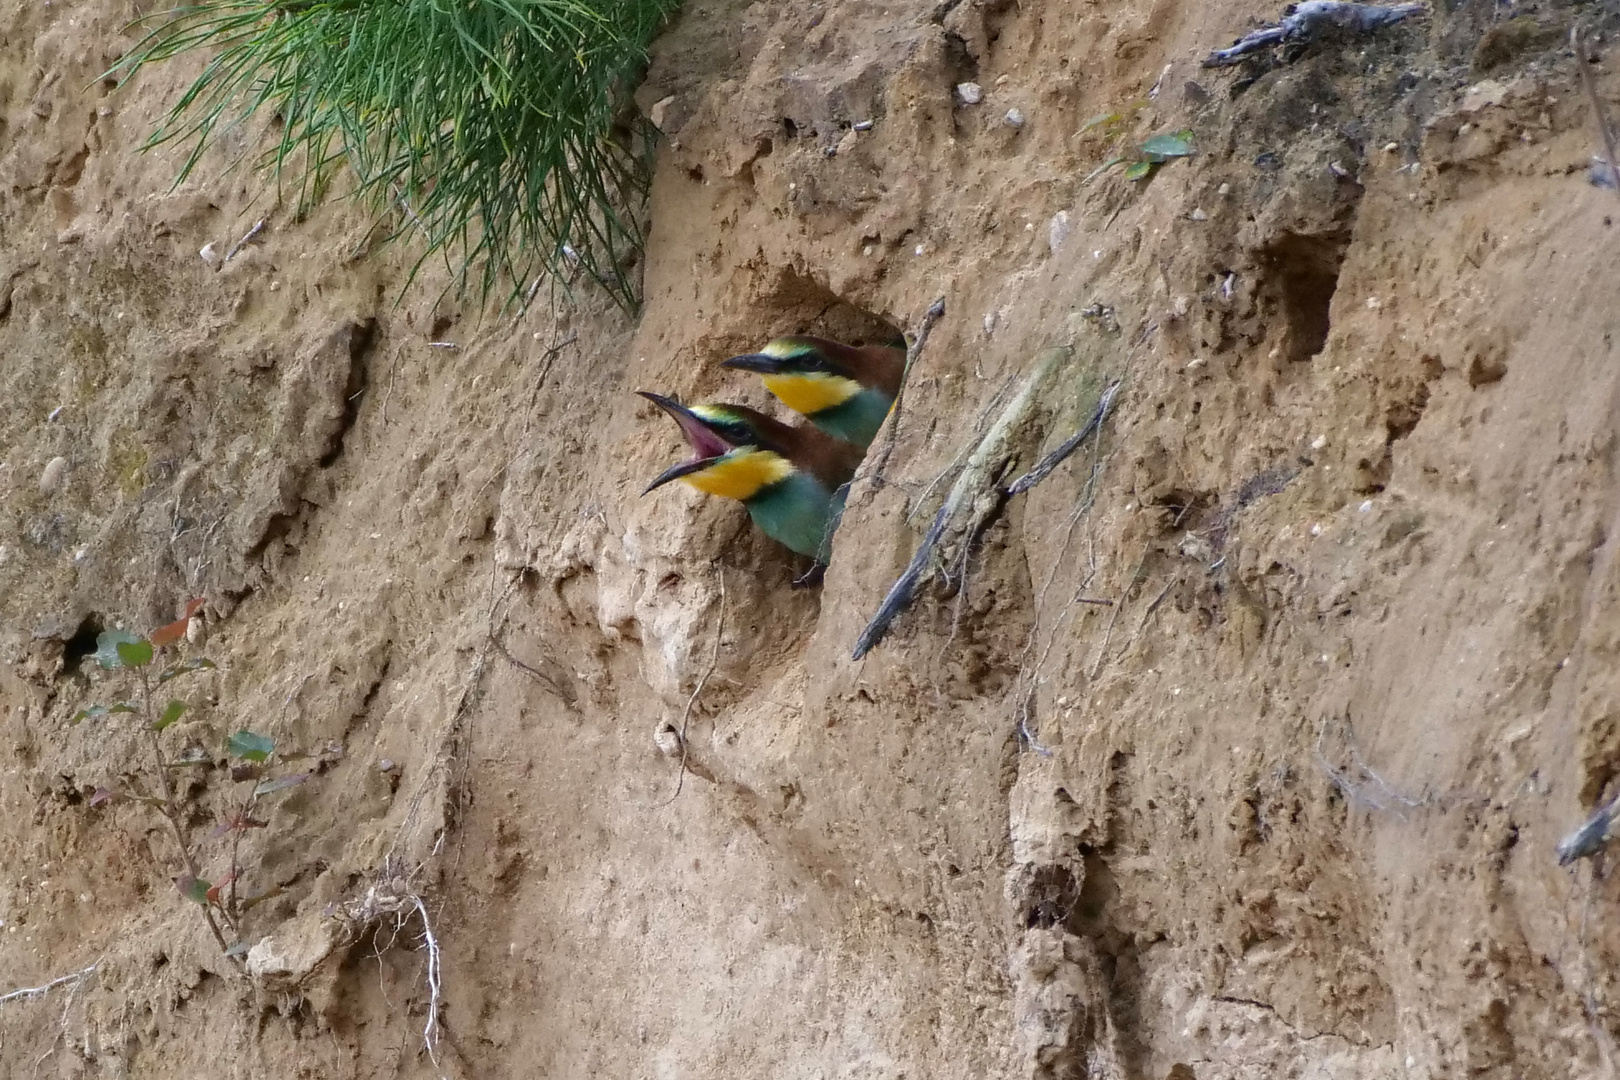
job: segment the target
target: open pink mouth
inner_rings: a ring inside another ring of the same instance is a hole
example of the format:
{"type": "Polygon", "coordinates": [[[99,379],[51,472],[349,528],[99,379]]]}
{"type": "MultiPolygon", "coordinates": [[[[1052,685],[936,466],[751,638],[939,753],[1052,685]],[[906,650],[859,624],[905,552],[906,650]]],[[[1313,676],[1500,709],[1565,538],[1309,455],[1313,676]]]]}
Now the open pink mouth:
{"type": "Polygon", "coordinates": [[[735,448],[714,432],[698,416],[674,399],[646,391],[637,391],[640,395],[656,404],[676,421],[694,453],[694,457],[667,470],[652,482],[645,491],[650,491],[670,481],[701,470],[714,460],[730,452],[735,448]]]}

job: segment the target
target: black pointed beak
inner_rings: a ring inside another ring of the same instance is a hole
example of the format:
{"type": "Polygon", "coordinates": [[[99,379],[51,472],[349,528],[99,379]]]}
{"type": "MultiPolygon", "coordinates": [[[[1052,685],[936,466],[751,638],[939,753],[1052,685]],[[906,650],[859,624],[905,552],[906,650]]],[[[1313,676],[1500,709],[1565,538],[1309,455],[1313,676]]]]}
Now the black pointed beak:
{"type": "Polygon", "coordinates": [[[720,366],[765,375],[778,374],[784,370],[784,361],[766,354],[757,353],[734,356],[721,362],[720,366]]]}
{"type": "Polygon", "coordinates": [[[654,403],[677,422],[688,444],[699,458],[712,458],[722,455],[733,448],[729,442],[713,429],[711,425],[700,416],[673,398],[651,392],[637,391],[639,395],[654,403]]]}
{"type": "Polygon", "coordinates": [[[647,486],[642,493],[644,495],[668,483],[706,468],[717,459],[713,457],[698,458],[677,464],[664,471],[647,486]]]}

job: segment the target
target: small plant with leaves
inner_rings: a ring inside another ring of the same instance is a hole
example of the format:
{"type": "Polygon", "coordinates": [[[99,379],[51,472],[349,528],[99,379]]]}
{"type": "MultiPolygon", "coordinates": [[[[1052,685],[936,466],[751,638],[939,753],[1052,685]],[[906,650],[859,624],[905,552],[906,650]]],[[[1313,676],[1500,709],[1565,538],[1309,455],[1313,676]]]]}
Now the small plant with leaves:
{"type": "Polygon", "coordinates": [[[228,839],[226,870],[212,882],[202,875],[204,855],[189,833],[187,800],[175,782],[180,771],[210,767],[214,762],[204,753],[194,752],[171,756],[165,752],[163,733],[191,710],[184,698],[166,698],[163,688],[180,677],[217,666],[203,655],[179,658],[155,671],[161,658],[186,637],[188,627],[204,602],[199,599],[188,602],[181,618],[144,636],[120,628],[100,633],[93,659],[103,670],[132,672],[139,694],[130,700],[87,706],[72,717],[75,724],[89,720],[112,721],[127,714],[140,726],[150,753],[148,776],[131,770],[114,786],[97,786],[88,803],[97,808],[125,800],[154,807],[169,824],[182,872],[171,877],[179,894],[198,905],[221,952],[236,958],[247,950],[239,935],[242,917],[254,905],[280,892],[274,886],[254,894],[240,892],[242,836],[250,829],[267,827],[256,815],[261,799],[305,783],[310,773],[268,774],[275,744],[268,737],[243,729],[230,736],[224,749],[237,790],[228,813],[207,838],[213,841],[228,839]],[[237,941],[227,941],[226,929],[237,941]]]}
{"type": "Polygon", "coordinates": [[[1148,178],[1162,165],[1175,159],[1190,156],[1194,153],[1193,132],[1189,129],[1154,135],[1133,146],[1129,133],[1148,102],[1137,101],[1119,110],[1091,118],[1082,127],[1082,132],[1092,132],[1105,138],[1110,145],[1109,157],[1086,177],[1082,183],[1088,183],[1103,173],[1119,165],[1125,165],[1124,177],[1134,182],[1148,178]]]}

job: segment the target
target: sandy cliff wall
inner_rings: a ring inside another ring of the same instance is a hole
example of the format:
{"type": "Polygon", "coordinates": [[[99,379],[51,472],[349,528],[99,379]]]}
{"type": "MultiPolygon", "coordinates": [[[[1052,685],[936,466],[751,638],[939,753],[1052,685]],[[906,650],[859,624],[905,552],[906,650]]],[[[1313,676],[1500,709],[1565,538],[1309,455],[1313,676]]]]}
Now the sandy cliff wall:
{"type": "MultiPolygon", "coordinates": [[[[1257,73],[1199,69],[1202,55],[1278,12],[1251,2],[744,4],[696,0],[659,44],[639,101],[664,127],[639,320],[588,294],[503,316],[435,302],[439,277],[395,300],[410,254],[377,246],[370,222],[335,203],[305,219],[229,161],[254,144],[249,131],[176,192],[173,157],[134,151],[187,73],[179,65],[114,94],[95,77],[130,44],[123,3],[10,4],[4,8],[0,96],[0,993],[90,969],[42,995],[0,998],[0,1070],[9,1076],[1116,1077],[1586,1076],[1603,1070],[1620,1017],[1620,890],[1590,861],[1560,870],[1552,847],[1609,792],[1620,766],[1620,539],[1614,432],[1620,409],[1620,198],[1587,182],[1597,134],[1562,37],[1576,15],[1617,28],[1601,5],[1442,3],[1427,17],[1257,73]],[[792,589],[800,564],[751,530],[737,506],[643,484],[679,455],[675,431],[631,390],[767,400],[714,362],[783,331],[912,327],[937,296],[947,305],[912,375],[884,468],[857,481],[823,588],[792,589]],[[167,880],[178,871],[163,820],[142,803],[89,804],[146,752],[126,717],[70,725],[74,710],[119,688],[82,659],[101,628],[157,626],[192,594],[210,601],[193,710],[163,738],[202,757],[181,782],[199,835],[225,811],[224,735],[250,726],[319,775],[278,801],[244,843],[244,888],[280,890],[243,919],[250,979],[167,880]],[[1100,439],[1001,510],[864,661],[849,652],[973,448],[1047,348],[1068,350],[1009,439],[1018,471],[1080,428],[1107,384],[1122,384],[1100,439]],[[1093,171],[1121,146],[1189,127],[1198,153],[1141,182],[1093,171]],[[690,774],[658,750],[660,728],[686,724],[690,774]],[[432,976],[442,976],[434,1057],[423,1050],[432,976]],[[429,971],[423,912],[443,968],[429,971]]],[[[1620,100],[1608,43],[1598,83],[1620,100]]]]}

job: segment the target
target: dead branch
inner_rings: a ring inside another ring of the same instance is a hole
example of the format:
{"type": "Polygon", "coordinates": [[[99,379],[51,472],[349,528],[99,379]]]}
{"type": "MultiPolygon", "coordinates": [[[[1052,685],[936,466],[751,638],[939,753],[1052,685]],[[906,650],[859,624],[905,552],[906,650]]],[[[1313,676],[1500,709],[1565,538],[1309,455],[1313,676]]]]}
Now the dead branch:
{"type": "Polygon", "coordinates": [[[1019,494],[1030,489],[1047,477],[1081,445],[1098,430],[1108,414],[1121,383],[1117,380],[1105,388],[1092,415],[1085,425],[1073,436],[1055,449],[1033,468],[1015,480],[1007,489],[1008,496],[1019,494]]]}
{"type": "Polygon", "coordinates": [[[883,639],[894,619],[908,607],[936,549],[948,533],[970,546],[1000,511],[1008,496],[1001,480],[1011,464],[1017,435],[1036,409],[1048,380],[1072,355],[1072,348],[1064,346],[1044,350],[1018,394],[1011,400],[972,451],[914,556],[857,640],[851,657],[858,661],[883,639]]]}
{"type": "Polygon", "coordinates": [[[1590,100],[1607,156],[1606,161],[1614,189],[1620,195],[1620,160],[1617,156],[1615,131],[1610,122],[1605,105],[1599,95],[1587,51],[1584,26],[1577,24],[1570,29],[1570,44],[1575,54],[1582,84],[1590,100]]]}
{"type": "Polygon", "coordinates": [[[1201,64],[1206,68],[1230,66],[1240,62],[1247,55],[1275,45],[1292,42],[1309,42],[1332,30],[1364,34],[1398,22],[1410,16],[1426,13],[1428,9],[1423,3],[1405,3],[1388,6],[1332,0],[1306,0],[1286,7],[1284,17],[1277,23],[1252,32],[1237,40],[1231,47],[1211,52],[1201,64]]]}

